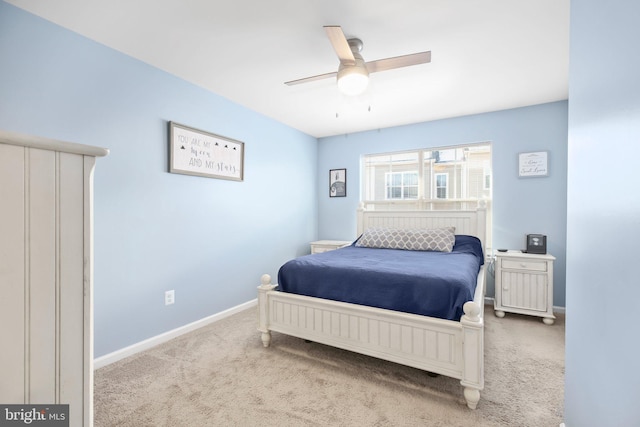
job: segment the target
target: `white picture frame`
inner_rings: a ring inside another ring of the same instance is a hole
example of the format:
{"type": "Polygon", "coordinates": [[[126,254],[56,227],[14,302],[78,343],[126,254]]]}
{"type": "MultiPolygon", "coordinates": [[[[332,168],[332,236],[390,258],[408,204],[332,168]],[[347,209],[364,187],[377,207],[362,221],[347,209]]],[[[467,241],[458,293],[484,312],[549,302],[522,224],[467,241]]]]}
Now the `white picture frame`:
{"type": "Polygon", "coordinates": [[[170,153],[169,158],[169,172],[174,173],[197,176],[239,181],[244,181],[244,143],[228,138],[173,122],[169,122],[170,153]]]}
{"type": "Polygon", "coordinates": [[[537,151],[535,152],[523,152],[518,154],[518,177],[544,177],[549,175],[548,164],[548,151],[537,151]]]}

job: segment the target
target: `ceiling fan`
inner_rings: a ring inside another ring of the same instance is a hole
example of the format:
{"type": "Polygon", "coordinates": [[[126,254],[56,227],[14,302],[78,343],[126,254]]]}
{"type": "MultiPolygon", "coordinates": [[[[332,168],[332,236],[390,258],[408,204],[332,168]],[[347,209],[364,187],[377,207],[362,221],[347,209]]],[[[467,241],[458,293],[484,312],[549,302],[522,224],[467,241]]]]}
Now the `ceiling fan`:
{"type": "Polygon", "coordinates": [[[288,85],[295,85],[333,77],[337,77],[337,83],[340,91],[347,95],[355,96],[364,92],[368,86],[369,74],[382,71],[431,62],[431,52],[428,51],[366,62],[360,53],[363,47],[363,42],[357,38],[351,38],[347,40],[340,26],[324,26],[325,31],[340,61],[338,71],[285,82],[288,85]]]}

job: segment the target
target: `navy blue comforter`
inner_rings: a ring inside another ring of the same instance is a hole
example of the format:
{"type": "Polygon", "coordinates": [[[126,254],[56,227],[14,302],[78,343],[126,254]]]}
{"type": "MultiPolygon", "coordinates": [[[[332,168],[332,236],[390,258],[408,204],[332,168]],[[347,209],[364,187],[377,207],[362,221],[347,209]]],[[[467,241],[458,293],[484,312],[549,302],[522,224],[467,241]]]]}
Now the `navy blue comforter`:
{"type": "Polygon", "coordinates": [[[458,235],[452,252],[414,251],[357,247],[353,245],[329,252],[304,256],[289,261],[280,268],[278,275],[278,289],[285,292],[381,308],[457,321],[462,316],[464,303],[473,299],[478,272],[484,261],[481,244],[477,237],[458,235]]]}

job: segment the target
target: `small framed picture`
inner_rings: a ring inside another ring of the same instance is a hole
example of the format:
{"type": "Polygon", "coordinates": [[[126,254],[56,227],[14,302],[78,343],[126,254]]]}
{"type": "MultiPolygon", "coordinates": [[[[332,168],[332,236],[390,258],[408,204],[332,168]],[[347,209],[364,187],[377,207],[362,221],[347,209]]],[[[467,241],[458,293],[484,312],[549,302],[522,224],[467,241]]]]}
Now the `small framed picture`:
{"type": "Polygon", "coordinates": [[[331,169],[329,182],[330,186],[329,191],[329,197],[346,197],[346,169],[331,169]]]}
{"type": "Polygon", "coordinates": [[[548,176],[548,151],[540,151],[538,152],[531,152],[519,153],[518,161],[519,177],[543,177],[548,176]]]}

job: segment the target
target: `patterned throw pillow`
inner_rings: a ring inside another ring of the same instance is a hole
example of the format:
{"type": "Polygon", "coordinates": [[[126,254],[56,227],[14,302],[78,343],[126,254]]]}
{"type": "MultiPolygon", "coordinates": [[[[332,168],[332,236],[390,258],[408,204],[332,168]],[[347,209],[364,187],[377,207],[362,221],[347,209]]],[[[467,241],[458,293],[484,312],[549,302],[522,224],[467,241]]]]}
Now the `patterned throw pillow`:
{"type": "Polygon", "coordinates": [[[375,227],[367,229],[356,243],[356,246],[374,248],[381,248],[410,250],[451,252],[455,242],[455,227],[449,227],[434,229],[404,229],[382,228],[375,227]]]}

